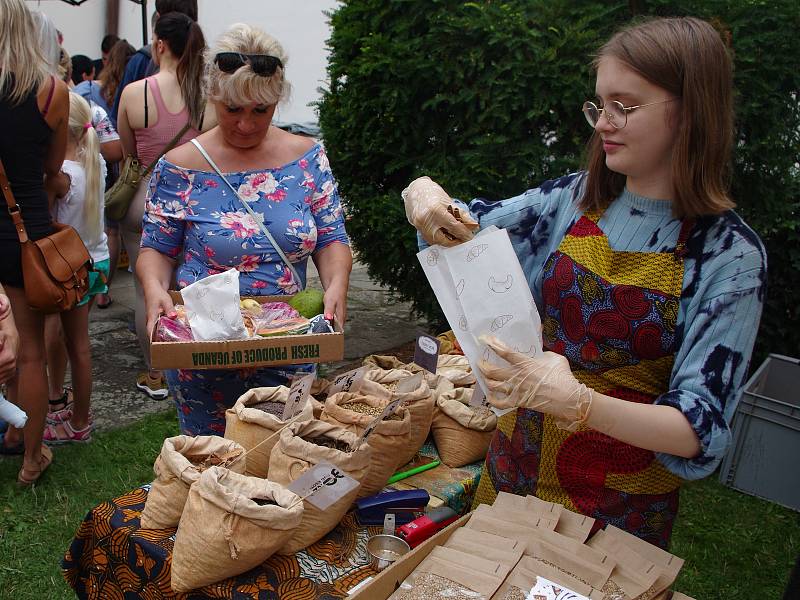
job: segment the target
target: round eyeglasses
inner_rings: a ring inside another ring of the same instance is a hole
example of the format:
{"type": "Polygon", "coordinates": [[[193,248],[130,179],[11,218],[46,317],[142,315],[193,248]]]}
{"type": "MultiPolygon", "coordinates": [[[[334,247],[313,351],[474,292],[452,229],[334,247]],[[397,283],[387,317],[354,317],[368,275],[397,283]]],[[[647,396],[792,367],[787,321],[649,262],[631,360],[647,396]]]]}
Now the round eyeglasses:
{"type": "Polygon", "coordinates": [[[620,101],[611,101],[601,108],[591,101],[585,101],[582,107],[582,111],[587,121],[592,128],[596,127],[602,112],[611,126],[616,129],[621,129],[626,126],[629,113],[637,109],[669,102],[676,100],[676,98],[671,98],[666,100],[639,105],[626,107],[620,101]]]}

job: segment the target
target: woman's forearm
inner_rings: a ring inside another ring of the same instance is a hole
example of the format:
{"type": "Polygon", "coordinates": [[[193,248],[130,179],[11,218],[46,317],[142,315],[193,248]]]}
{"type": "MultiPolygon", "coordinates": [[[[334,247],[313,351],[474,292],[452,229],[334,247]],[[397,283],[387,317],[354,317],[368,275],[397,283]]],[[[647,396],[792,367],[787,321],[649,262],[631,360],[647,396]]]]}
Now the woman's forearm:
{"type": "Polygon", "coordinates": [[[670,406],[643,404],[619,399],[595,392],[587,423],[591,428],[630,445],[657,452],[688,458],[695,458],[701,451],[699,439],[686,418],[679,410],[670,406]]]}
{"type": "Polygon", "coordinates": [[[149,290],[157,289],[160,290],[168,290],[170,285],[175,264],[174,260],[152,248],[142,248],[137,259],[136,270],[136,274],[146,297],[149,290]]]}
{"type": "Polygon", "coordinates": [[[341,286],[346,290],[349,284],[349,280],[352,267],[352,253],[349,246],[338,242],[334,242],[313,255],[313,259],[319,273],[323,288],[327,290],[332,287],[337,286],[341,286]]]}

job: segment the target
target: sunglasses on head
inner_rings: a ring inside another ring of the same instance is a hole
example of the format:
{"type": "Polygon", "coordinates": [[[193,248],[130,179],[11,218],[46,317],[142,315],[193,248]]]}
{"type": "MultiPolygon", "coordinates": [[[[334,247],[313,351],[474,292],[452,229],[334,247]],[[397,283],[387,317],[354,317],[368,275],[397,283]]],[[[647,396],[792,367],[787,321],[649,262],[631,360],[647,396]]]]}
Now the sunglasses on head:
{"type": "Polygon", "coordinates": [[[276,71],[278,67],[283,68],[282,61],[277,57],[265,54],[244,54],[236,52],[222,52],[215,55],[214,61],[221,71],[228,73],[233,73],[246,64],[259,76],[272,76],[276,71]]]}

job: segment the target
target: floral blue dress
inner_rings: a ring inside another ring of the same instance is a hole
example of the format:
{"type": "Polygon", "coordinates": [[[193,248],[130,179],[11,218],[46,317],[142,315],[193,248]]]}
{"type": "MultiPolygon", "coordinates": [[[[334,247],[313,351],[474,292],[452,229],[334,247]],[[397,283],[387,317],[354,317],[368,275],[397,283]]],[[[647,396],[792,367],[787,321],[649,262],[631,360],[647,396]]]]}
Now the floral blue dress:
{"type": "MultiPolygon", "coordinates": [[[[234,194],[216,173],[179,167],[162,158],[155,169],[149,185],[143,222],[142,248],[151,248],[177,260],[176,281],[179,289],[207,276],[235,267],[240,273],[240,291],[242,295],[276,295],[293,294],[305,287],[306,267],[309,256],[333,243],[349,244],[337,188],[324,149],[317,143],[297,160],[275,169],[226,173],[226,177],[242,199],[234,194]],[[302,281],[296,281],[258,225],[241,203],[243,199],[256,213],[264,215],[264,223],[295,268],[302,281]]],[[[223,434],[225,425],[224,412],[247,390],[253,387],[282,385],[298,370],[309,371],[311,366],[237,370],[187,370],[167,371],[167,380],[176,403],[182,432],[189,435],[223,434]]]]}

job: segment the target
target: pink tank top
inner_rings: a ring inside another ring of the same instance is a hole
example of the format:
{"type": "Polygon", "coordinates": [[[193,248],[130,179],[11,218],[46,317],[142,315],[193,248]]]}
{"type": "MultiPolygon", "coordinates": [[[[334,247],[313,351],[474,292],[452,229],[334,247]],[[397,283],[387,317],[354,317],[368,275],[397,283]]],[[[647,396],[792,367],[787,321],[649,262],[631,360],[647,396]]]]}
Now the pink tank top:
{"type": "MultiPolygon", "coordinates": [[[[170,113],[164,103],[157,80],[153,76],[146,79],[148,88],[151,90],[157,112],[157,121],[146,128],[135,130],[136,147],[139,160],[145,167],[151,164],[161,153],[165,147],[186,124],[190,117],[188,108],[184,107],[179,113],[170,113]]],[[[178,141],[176,147],[198,136],[201,132],[191,126],[178,141]]]]}

